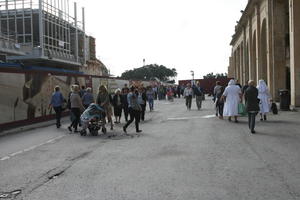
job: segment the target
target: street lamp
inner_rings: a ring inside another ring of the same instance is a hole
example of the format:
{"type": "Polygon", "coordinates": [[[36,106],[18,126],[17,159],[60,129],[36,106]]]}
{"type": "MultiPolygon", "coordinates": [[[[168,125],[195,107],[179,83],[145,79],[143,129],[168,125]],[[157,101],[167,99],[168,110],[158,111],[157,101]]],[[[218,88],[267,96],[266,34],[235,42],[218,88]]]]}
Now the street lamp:
{"type": "Polygon", "coordinates": [[[192,78],[192,85],[194,85],[194,71],[193,70],[189,71],[191,72],[192,78]]]}

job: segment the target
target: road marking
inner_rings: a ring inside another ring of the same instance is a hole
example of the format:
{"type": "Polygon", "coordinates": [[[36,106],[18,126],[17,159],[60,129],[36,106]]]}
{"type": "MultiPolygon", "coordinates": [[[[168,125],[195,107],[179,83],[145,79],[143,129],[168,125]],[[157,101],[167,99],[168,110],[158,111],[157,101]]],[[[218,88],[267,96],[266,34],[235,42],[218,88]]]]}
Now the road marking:
{"type": "Polygon", "coordinates": [[[214,115],[207,115],[203,116],[197,116],[185,117],[181,117],[167,118],[167,121],[178,121],[182,120],[195,119],[207,119],[217,117],[214,115]]]}
{"type": "Polygon", "coordinates": [[[44,146],[44,145],[53,143],[60,139],[64,137],[66,137],[66,135],[61,135],[63,136],[59,136],[49,140],[40,144],[32,146],[23,150],[15,152],[1,158],[0,157],[0,161],[4,161],[16,156],[24,153],[27,152],[31,151],[39,147],[44,146]]]}
{"type": "Polygon", "coordinates": [[[211,118],[215,118],[217,116],[215,115],[208,115],[201,117],[205,119],[211,118]]]}

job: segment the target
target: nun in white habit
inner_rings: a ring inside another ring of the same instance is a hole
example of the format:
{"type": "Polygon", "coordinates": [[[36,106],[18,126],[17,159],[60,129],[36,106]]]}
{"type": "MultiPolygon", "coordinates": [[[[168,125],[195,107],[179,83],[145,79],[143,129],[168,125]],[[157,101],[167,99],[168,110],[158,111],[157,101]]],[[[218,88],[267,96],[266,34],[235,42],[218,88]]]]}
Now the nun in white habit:
{"type": "Polygon", "coordinates": [[[231,79],[229,82],[227,87],[226,87],[222,98],[225,99],[224,109],[223,114],[223,116],[227,116],[229,117],[228,120],[231,121],[231,117],[234,116],[235,120],[235,122],[238,122],[237,118],[238,114],[238,104],[240,103],[241,99],[241,90],[239,86],[237,84],[236,86],[235,80],[231,79]]]}
{"type": "Polygon", "coordinates": [[[259,83],[257,87],[258,91],[258,98],[260,101],[259,105],[260,109],[260,113],[261,119],[259,120],[264,121],[262,120],[267,120],[266,114],[270,111],[270,95],[269,90],[264,80],[259,80],[259,83]]]}

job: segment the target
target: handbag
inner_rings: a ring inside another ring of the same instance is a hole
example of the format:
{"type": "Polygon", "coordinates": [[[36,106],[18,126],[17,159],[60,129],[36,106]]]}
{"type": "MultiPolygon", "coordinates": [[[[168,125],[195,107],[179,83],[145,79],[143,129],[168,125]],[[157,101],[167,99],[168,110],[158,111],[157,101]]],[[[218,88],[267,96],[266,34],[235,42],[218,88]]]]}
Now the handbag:
{"type": "Polygon", "coordinates": [[[238,106],[238,114],[242,116],[246,116],[247,112],[246,111],[245,105],[243,103],[239,103],[238,106]]]}

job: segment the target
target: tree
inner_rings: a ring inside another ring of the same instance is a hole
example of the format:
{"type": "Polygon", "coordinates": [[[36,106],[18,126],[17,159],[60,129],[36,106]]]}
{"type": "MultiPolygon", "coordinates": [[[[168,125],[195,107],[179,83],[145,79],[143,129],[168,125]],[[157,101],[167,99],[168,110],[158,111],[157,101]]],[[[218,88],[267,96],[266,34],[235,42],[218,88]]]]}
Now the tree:
{"type": "Polygon", "coordinates": [[[128,70],[123,73],[122,73],[121,77],[126,79],[145,80],[149,81],[154,79],[157,78],[162,81],[169,81],[171,77],[172,78],[177,76],[177,72],[175,68],[170,69],[162,65],[152,64],[142,67],[133,69],[134,70],[128,70]]]}
{"type": "Polygon", "coordinates": [[[210,79],[223,78],[227,78],[227,73],[218,73],[214,74],[213,72],[209,73],[207,75],[203,76],[203,79],[210,79]]]}

